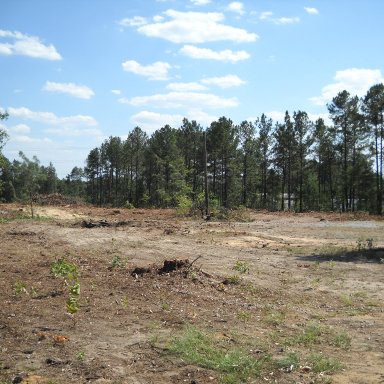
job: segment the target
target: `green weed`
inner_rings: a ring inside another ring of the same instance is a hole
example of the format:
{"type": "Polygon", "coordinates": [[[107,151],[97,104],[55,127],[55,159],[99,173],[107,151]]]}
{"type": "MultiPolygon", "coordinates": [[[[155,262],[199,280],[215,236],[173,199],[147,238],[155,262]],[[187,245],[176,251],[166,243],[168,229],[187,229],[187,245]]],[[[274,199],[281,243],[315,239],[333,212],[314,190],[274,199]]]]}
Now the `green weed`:
{"type": "Polygon", "coordinates": [[[292,366],[292,370],[296,367],[300,366],[299,365],[299,362],[300,360],[297,354],[293,352],[291,352],[285,357],[276,361],[275,364],[278,369],[291,368],[292,366]]]}
{"type": "Polygon", "coordinates": [[[337,347],[340,348],[345,349],[345,350],[349,348],[350,347],[352,338],[345,332],[341,332],[343,333],[336,334],[333,339],[332,344],[337,347]]]}
{"type": "Polygon", "coordinates": [[[298,344],[307,346],[310,345],[316,344],[320,342],[320,336],[321,336],[323,332],[321,327],[320,324],[316,323],[311,323],[305,327],[302,333],[294,337],[288,339],[287,341],[287,345],[298,345],[298,344]]]}
{"type": "Polygon", "coordinates": [[[68,262],[63,258],[62,258],[52,263],[51,268],[51,273],[56,277],[61,277],[76,278],[78,274],[78,270],[77,266],[73,264],[68,262]]]}
{"type": "Polygon", "coordinates": [[[251,313],[247,311],[239,311],[236,316],[238,319],[245,322],[251,319],[251,313]]]}
{"type": "Polygon", "coordinates": [[[273,326],[277,326],[281,324],[283,322],[284,318],[284,314],[281,312],[275,311],[271,311],[267,316],[265,320],[266,323],[273,326]]]}
{"type": "Polygon", "coordinates": [[[320,354],[311,354],[308,359],[308,365],[312,367],[313,372],[318,373],[332,373],[337,371],[343,368],[343,365],[338,361],[332,358],[329,358],[320,354]]]}
{"type": "Polygon", "coordinates": [[[235,263],[235,264],[232,269],[237,271],[238,272],[242,274],[249,273],[249,268],[250,270],[248,263],[245,263],[247,262],[241,260],[237,260],[235,263]]]}
{"type": "Polygon", "coordinates": [[[265,362],[271,358],[267,357],[262,359],[257,359],[250,355],[245,351],[238,348],[228,348],[215,341],[211,335],[207,334],[192,326],[187,326],[183,333],[179,336],[173,339],[169,347],[169,351],[179,356],[185,361],[189,363],[198,365],[204,368],[210,369],[219,373],[221,377],[220,382],[225,384],[236,383],[246,383],[251,378],[255,378],[259,376],[265,362]]]}
{"type": "Polygon", "coordinates": [[[27,284],[24,282],[18,280],[14,285],[14,290],[16,294],[17,295],[24,294],[28,294],[27,284]]]}

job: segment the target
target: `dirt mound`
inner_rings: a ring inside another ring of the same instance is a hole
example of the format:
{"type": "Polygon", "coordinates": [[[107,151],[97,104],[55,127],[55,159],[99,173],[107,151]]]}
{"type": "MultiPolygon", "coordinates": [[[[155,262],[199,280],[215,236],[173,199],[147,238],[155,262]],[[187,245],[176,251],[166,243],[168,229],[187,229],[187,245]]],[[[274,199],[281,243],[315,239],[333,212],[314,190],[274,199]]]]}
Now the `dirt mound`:
{"type": "Polygon", "coordinates": [[[84,201],[77,197],[68,196],[57,193],[52,193],[54,194],[42,195],[36,195],[33,197],[33,201],[35,204],[42,205],[55,206],[80,205],[84,205],[84,201]]]}

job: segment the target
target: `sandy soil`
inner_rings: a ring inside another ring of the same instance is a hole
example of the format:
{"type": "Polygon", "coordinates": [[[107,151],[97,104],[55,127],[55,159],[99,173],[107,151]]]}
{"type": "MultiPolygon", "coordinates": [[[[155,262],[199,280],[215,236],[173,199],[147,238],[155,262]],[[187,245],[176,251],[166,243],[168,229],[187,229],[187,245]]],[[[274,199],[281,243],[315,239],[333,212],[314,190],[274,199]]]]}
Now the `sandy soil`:
{"type": "Polygon", "coordinates": [[[30,220],[27,206],[0,205],[0,383],[223,383],[223,372],[188,362],[183,356],[172,353],[170,345],[190,325],[204,331],[225,348],[239,347],[247,350],[256,360],[266,358],[277,362],[293,353],[301,360],[288,367],[266,364],[259,376],[249,377],[248,383],[384,383],[384,221],[362,215],[348,216],[325,214],[277,214],[247,211],[242,221],[219,222],[180,217],[172,210],[121,210],[86,207],[40,207],[35,210],[38,219],[30,220]],[[81,290],[77,300],[77,312],[69,315],[66,306],[75,277],[53,275],[51,267],[61,259],[77,267],[81,290]],[[340,363],[338,369],[316,370],[310,357],[315,354],[340,363]],[[174,272],[159,273],[165,260],[190,260],[174,272]],[[312,326],[318,330],[312,338],[307,335],[312,326]]]}

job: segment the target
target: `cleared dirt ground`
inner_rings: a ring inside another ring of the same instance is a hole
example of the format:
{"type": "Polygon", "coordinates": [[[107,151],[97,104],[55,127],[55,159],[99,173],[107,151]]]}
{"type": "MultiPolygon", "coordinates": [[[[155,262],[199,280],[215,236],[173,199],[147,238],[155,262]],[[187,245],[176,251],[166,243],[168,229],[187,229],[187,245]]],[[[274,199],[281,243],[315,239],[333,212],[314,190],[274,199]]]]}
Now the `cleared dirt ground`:
{"type": "Polygon", "coordinates": [[[30,219],[28,207],[0,204],[0,383],[185,383],[380,383],[384,382],[384,221],[362,215],[351,216],[335,214],[276,214],[246,211],[237,216],[238,221],[207,221],[177,216],[174,210],[131,210],[101,209],[84,206],[36,207],[37,219],[30,219]],[[239,350],[261,368],[246,375],[236,372],[236,364],[229,369],[195,360],[175,347],[191,330],[202,334],[225,358],[239,350]],[[54,276],[52,266],[60,260],[77,267],[80,296],[76,296],[76,313],[69,315],[66,308],[74,276],[54,276]],[[163,269],[165,260],[177,269],[168,271],[163,269]]]}

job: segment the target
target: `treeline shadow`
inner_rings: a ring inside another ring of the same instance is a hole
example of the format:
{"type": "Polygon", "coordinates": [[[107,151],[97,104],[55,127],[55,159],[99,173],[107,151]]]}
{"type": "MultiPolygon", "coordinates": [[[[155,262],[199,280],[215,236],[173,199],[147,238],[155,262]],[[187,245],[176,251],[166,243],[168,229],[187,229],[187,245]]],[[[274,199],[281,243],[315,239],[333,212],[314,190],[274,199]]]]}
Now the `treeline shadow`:
{"type": "Polygon", "coordinates": [[[315,262],[328,262],[332,261],[339,262],[367,263],[375,263],[380,264],[384,263],[384,248],[374,248],[370,249],[356,250],[346,251],[342,251],[334,253],[320,254],[299,256],[296,258],[302,262],[308,261],[315,262]]]}

